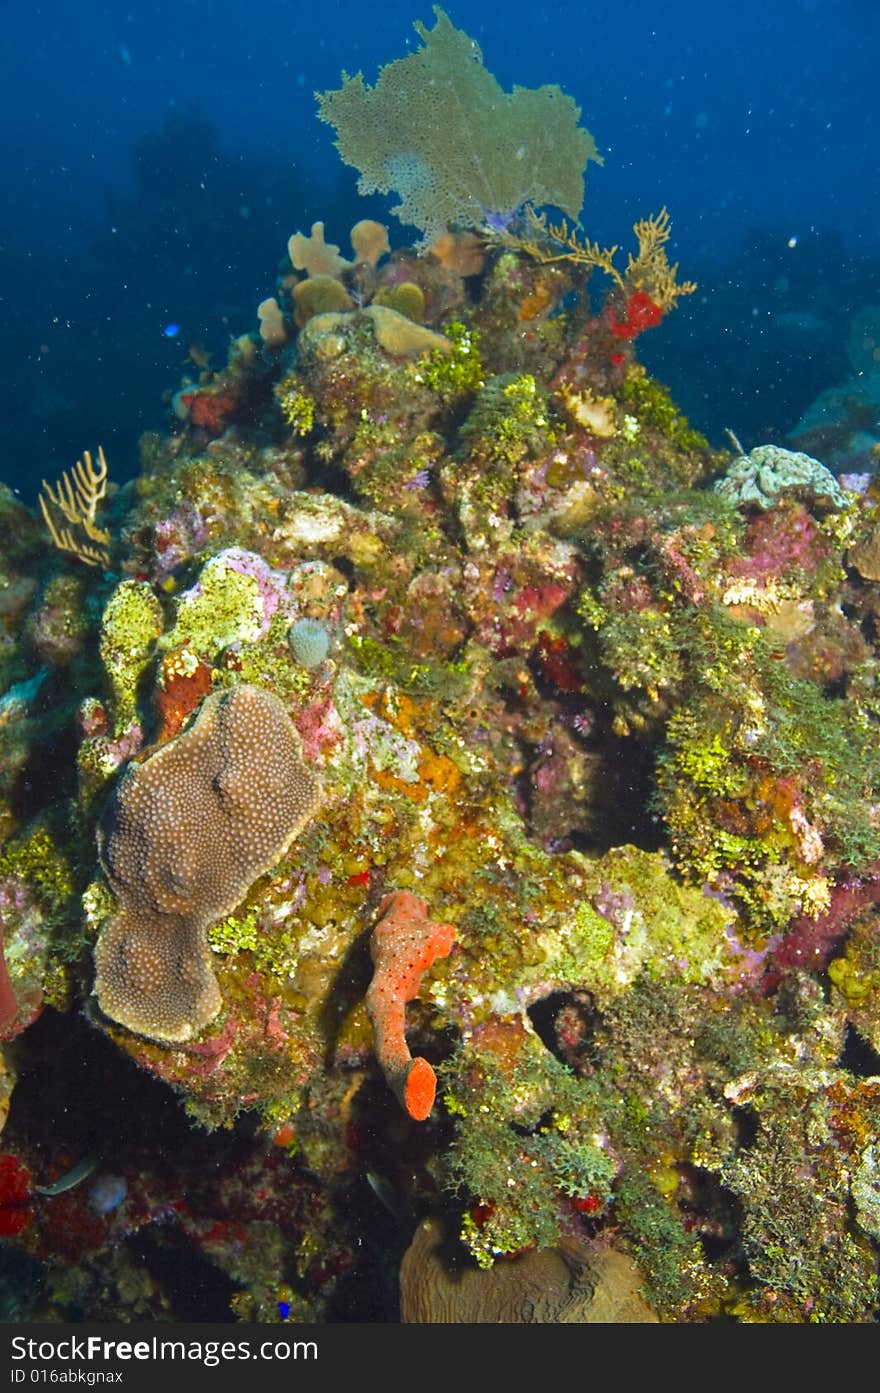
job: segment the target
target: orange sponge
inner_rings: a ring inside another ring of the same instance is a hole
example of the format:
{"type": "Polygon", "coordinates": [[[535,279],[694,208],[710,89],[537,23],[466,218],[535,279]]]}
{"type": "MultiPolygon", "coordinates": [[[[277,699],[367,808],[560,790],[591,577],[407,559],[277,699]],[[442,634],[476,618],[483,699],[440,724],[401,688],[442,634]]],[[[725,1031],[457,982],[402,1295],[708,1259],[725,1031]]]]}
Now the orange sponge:
{"type": "Polygon", "coordinates": [[[438,924],[428,918],[427,904],[409,891],[398,891],[385,897],[379,907],[379,917],[371,937],[371,954],[375,970],[366,998],[366,1006],[373,1028],[377,1056],[389,1084],[409,1114],[417,1121],[426,1120],[433,1106],[436,1089],[436,1078],[433,1068],[424,1058],[411,1056],[405,1037],[405,1007],[418,993],[423,975],[437,959],[448,955],[455,941],[455,928],[449,924],[438,924]]]}

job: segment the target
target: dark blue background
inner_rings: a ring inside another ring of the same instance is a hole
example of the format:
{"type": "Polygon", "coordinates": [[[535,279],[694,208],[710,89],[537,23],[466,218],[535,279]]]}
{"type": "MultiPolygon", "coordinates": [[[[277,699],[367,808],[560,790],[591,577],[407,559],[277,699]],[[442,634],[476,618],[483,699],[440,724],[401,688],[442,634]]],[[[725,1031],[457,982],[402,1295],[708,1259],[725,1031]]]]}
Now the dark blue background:
{"type": "MultiPolygon", "coordinates": [[[[340,163],[329,128],[317,120],[313,91],[338,86],[342,68],[375,81],[378,67],[417,43],[411,21],[434,24],[430,4],[389,0],[381,6],[229,0],[133,0],[129,5],[49,2],[28,7],[4,4],[0,96],[4,150],[0,212],[0,290],[3,328],[0,391],[1,476],[31,499],[35,481],[69,466],[82,450],[104,442],[116,478],[135,473],[137,433],[167,419],[161,392],[179,386],[186,348],[195,338],[222,353],[227,337],[254,327],[256,303],[271,291],[289,233],[324,216],[329,238],[344,242],[353,216],[381,213],[389,201],[357,202],[354,173],[340,163]],[[135,148],[173,119],[159,146],[135,148]],[[182,326],[177,339],[162,336],[170,320],[182,326]]],[[[556,82],[575,98],[606,162],[590,168],[582,223],[591,238],[626,244],[633,220],[667,205],[682,273],[700,279],[700,294],[644,343],[644,356],[711,436],[729,424],[749,434],[784,434],[817,388],[845,370],[843,325],[849,313],[880,298],[880,181],[877,177],[880,6],[872,0],[743,0],[734,4],[687,0],[503,5],[449,0],[449,18],[481,44],[486,66],[505,87],[556,82]],[[818,347],[788,327],[776,342],[775,315],[809,310],[821,297],[826,331],[818,347]],[[754,381],[743,378],[753,335],[754,381]]]]}

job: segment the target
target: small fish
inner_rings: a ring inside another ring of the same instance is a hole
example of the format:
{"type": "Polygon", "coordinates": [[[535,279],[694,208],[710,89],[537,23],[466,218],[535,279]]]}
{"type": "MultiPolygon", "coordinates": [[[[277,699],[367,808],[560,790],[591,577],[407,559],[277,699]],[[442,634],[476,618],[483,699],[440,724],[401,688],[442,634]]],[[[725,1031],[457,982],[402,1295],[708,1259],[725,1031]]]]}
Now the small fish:
{"type": "Polygon", "coordinates": [[[33,1185],[33,1193],[45,1196],[55,1196],[72,1189],[93,1173],[98,1163],[98,1158],[94,1153],[87,1156],[54,1182],[48,1185],[33,1185]]]}
{"type": "Polygon", "coordinates": [[[174,339],[179,335],[181,328],[180,324],[172,322],[167,324],[162,331],[164,336],[169,339],[174,339]]]}
{"type": "Polygon", "coordinates": [[[401,1224],[407,1223],[411,1216],[408,1205],[403,1201],[393,1185],[387,1178],[372,1170],[365,1171],[367,1182],[376,1197],[386,1210],[401,1224]]]}
{"type": "Polygon", "coordinates": [[[192,342],[188,348],[188,358],[198,367],[203,370],[210,369],[212,354],[210,350],[206,349],[204,345],[198,342],[192,342]]]}

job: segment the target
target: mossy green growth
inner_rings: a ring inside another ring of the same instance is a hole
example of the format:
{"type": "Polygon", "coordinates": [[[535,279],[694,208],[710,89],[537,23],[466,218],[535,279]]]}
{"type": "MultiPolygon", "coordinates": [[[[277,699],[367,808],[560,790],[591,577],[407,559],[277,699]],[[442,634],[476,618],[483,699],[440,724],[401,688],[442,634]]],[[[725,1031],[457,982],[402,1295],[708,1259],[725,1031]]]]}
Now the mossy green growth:
{"type": "Polygon", "coordinates": [[[121,582],[114,590],[105,606],[101,622],[99,653],[112,690],[114,722],[116,730],[123,729],[130,724],[137,712],[138,689],[142,676],[152,657],[156,642],[162,632],[163,617],[161,604],[148,583],[128,579],[121,582]]]}
{"type": "Polygon", "coordinates": [[[20,877],[37,896],[45,911],[62,908],[76,893],[73,869],[67,856],[61,851],[58,842],[46,827],[38,827],[24,838],[7,843],[0,857],[0,878],[11,875],[20,877]]]}
{"type": "Polygon", "coordinates": [[[840,994],[848,1007],[859,1006],[873,999],[880,984],[880,966],[875,959],[877,955],[873,951],[867,959],[856,951],[855,945],[848,943],[844,954],[830,962],[828,969],[828,975],[834,987],[840,994]]]}
{"type": "Polygon", "coordinates": [[[880,1043],[880,944],[876,930],[876,920],[874,914],[867,914],[856,922],[851,930],[842,954],[831,961],[828,967],[828,975],[832,984],[832,1002],[844,1009],[850,1022],[876,1052],[880,1043]]]}
{"type": "Polygon", "coordinates": [[[472,396],[484,385],[484,371],[480,351],[480,333],[457,320],[443,326],[443,333],[453,346],[453,352],[434,350],[409,369],[414,381],[437,393],[444,405],[472,396]]]}
{"type": "Polygon", "coordinates": [[[427,477],[443,456],[443,438],[431,431],[422,432],[412,438],[402,441],[399,425],[391,421],[380,423],[366,418],[359,422],[346,455],[347,460],[351,460],[353,481],[358,493],[383,510],[397,513],[415,510],[421,515],[421,489],[411,490],[409,483],[420,475],[427,477]]]}
{"type": "MultiPolygon", "coordinates": [[[[695,878],[707,878],[724,869],[742,873],[747,866],[746,881],[761,881],[761,866],[783,861],[799,876],[808,875],[820,852],[857,869],[867,869],[880,854],[880,833],[870,811],[880,793],[880,756],[874,723],[855,701],[827,694],[811,681],[795,678],[773,656],[773,648],[758,630],[739,625],[751,635],[747,647],[739,647],[732,662],[706,664],[688,696],[667,724],[665,744],[659,755],[655,803],[670,828],[679,862],[695,878]],[[810,827],[813,843],[804,840],[810,827]]],[[[797,909],[798,881],[791,879],[790,894],[767,888],[766,901],[780,921],[797,909]]]]}
{"type": "Polygon", "coordinates": [[[81,574],[61,572],[48,578],[42,592],[40,608],[43,613],[50,616],[45,627],[56,639],[55,648],[56,660],[64,660],[65,656],[73,656],[83,641],[92,633],[100,602],[97,597],[102,592],[91,589],[81,574]]]}
{"type": "Polygon", "coordinates": [[[282,981],[290,976],[296,963],[296,935],[277,925],[267,932],[265,908],[272,895],[272,882],[261,887],[258,900],[244,905],[241,910],[212,925],[207,934],[209,945],[214,952],[232,961],[241,953],[252,954],[252,969],[282,981]]]}
{"type": "Polygon", "coordinates": [[[687,1232],[678,1213],[652,1180],[632,1168],[625,1172],[616,1188],[614,1208],[615,1218],[633,1245],[633,1254],[646,1279],[648,1299],[659,1312],[673,1316],[701,1285],[709,1286],[709,1276],[699,1241],[687,1232]]]}
{"type": "Polygon", "coordinates": [[[174,626],[164,635],[161,645],[164,651],[184,646],[191,648],[208,661],[213,661],[221,650],[235,643],[254,644],[261,636],[265,613],[257,579],[225,565],[221,555],[209,559],[200,572],[197,584],[177,601],[174,626]]]}
{"type": "Polygon", "coordinates": [[[255,951],[259,945],[258,912],[255,905],[241,914],[230,915],[210,926],[207,934],[209,946],[218,954],[233,955],[243,951],[255,951]]]}
{"type": "Polygon", "coordinates": [[[684,452],[710,452],[710,446],[704,436],[690,425],[687,419],[676,407],[668,389],[658,381],[640,370],[633,370],[628,373],[620,394],[621,405],[637,418],[642,428],[652,428],[662,434],[668,442],[684,452]]]}
{"type": "MultiPolygon", "coordinates": [[[[674,617],[662,609],[647,609],[640,610],[616,610],[606,614],[599,630],[602,655],[622,692],[638,692],[647,696],[650,702],[656,702],[661,693],[677,687],[682,681],[685,670],[684,656],[680,650],[678,628],[674,617]]],[[[597,616],[593,603],[582,595],[578,605],[578,614],[595,625],[597,616]]]]}
{"type": "Polygon", "coordinates": [[[722,1183],[739,1198],[743,1211],[740,1234],[751,1277],[756,1283],[798,1303],[812,1322],[862,1322],[870,1319],[877,1300],[876,1256],[869,1242],[853,1235],[846,1195],[847,1176],[824,1090],[804,1075],[789,1069],[769,1072],[751,1100],[757,1126],[756,1137],[721,1169],[722,1183]]]}
{"type": "Polygon", "coordinates": [[[273,391],[283,417],[295,436],[308,436],[314,428],[316,404],[315,400],[303,387],[296,373],[291,373],[280,381],[273,391]]]}
{"type": "Polygon", "coordinates": [[[662,501],[639,499],[597,515],[592,533],[581,540],[586,559],[601,570],[576,600],[576,611],[587,629],[596,660],[589,668],[596,695],[613,701],[618,734],[658,725],[695,682],[717,685],[748,659],[761,634],[755,626],[731,617],[723,605],[711,601],[713,582],[728,556],[736,552],[741,531],[736,515],[699,492],[687,490],[662,501]],[[631,547],[618,546],[616,554],[607,555],[602,537],[611,525],[633,539],[631,547]],[[645,519],[650,518],[650,543],[644,544],[645,519]],[[631,554],[638,548],[640,554],[634,563],[631,554]]]}
{"type": "Polygon", "coordinates": [[[515,1039],[515,1060],[469,1042],[440,1071],[448,1110],[458,1117],[457,1132],[447,1155],[451,1187],[464,1193],[468,1206],[462,1220],[461,1237],[480,1266],[489,1268],[497,1257],[528,1247],[549,1247],[558,1242],[570,1212],[566,1199],[593,1197],[600,1208],[608,1199],[615,1170],[614,1161],[596,1142],[599,1120],[593,1088],[560,1063],[533,1035],[515,1039]]]}
{"type": "Polygon", "coordinates": [[[109,919],[120,909],[118,903],[106,882],[102,878],[90,882],[83,893],[82,898],[83,915],[87,936],[95,941],[109,919]]]}
{"type": "Polygon", "coordinates": [[[357,656],[361,670],[370,677],[393,683],[407,693],[442,696],[448,699],[461,694],[466,688],[468,669],[467,663],[428,664],[413,662],[402,649],[398,653],[390,645],[383,645],[368,635],[351,634],[348,639],[349,647],[357,656]]]}
{"type": "Polygon", "coordinates": [[[471,451],[511,465],[551,444],[555,440],[547,397],[531,374],[505,374],[490,379],[481,389],[460,432],[462,440],[471,451]]]}
{"type": "Polygon", "coordinates": [[[582,900],[575,909],[573,929],[570,942],[570,957],[569,964],[574,980],[585,963],[596,964],[602,962],[612,949],[615,937],[614,928],[607,918],[597,912],[588,901],[582,900]]]}
{"type": "Polygon", "coordinates": [[[230,687],[247,682],[274,692],[286,702],[295,697],[303,698],[312,687],[312,674],[295,662],[288,639],[290,615],[279,609],[272,617],[266,634],[254,643],[240,643],[235,650],[235,670],[226,674],[230,687]]]}
{"type": "Polygon", "coordinates": [[[537,936],[545,956],[536,972],[544,979],[591,991],[600,1004],[607,1003],[632,985],[643,974],[652,979],[704,984],[718,979],[723,970],[726,945],[725,931],[732,917],[731,911],[702,893],[702,889],[680,882],[665,854],[626,846],[615,848],[593,862],[583,859],[585,884],[576,911],[558,919],[537,936]]]}

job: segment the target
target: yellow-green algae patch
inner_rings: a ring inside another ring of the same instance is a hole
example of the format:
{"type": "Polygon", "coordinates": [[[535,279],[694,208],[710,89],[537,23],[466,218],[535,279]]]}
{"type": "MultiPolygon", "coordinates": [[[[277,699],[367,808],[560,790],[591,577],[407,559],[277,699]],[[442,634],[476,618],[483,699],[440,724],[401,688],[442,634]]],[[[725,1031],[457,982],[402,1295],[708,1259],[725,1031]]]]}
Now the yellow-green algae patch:
{"type": "Polygon", "coordinates": [[[666,855],[627,846],[615,848],[595,860],[573,855],[570,859],[578,864],[579,899],[575,909],[541,930],[536,939],[545,956],[539,971],[546,978],[581,985],[594,993],[602,1003],[627,990],[643,972],[654,978],[705,984],[719,979],[725,965],[726,931],[733,917],[733,912],[695,887],[679,882],[666,855]]]}

